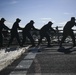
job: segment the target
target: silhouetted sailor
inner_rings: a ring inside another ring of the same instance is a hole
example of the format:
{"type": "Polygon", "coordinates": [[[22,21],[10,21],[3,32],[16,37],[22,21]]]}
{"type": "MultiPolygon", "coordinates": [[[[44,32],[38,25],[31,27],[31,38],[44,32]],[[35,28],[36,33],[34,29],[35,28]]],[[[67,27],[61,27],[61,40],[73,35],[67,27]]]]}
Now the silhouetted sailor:
{"type": "Polygon", "coordinates": [[[44,25],[40,30],[40,38],[38,44],[39,45],[42,41],[43,37],[47,37],[46,38],[48,42],[48,45],[46,46],[50,47],[51,46],[50,43],[50,37],[48,33],[48,32],[52,31],[57,32],[51,27],[53,23],[50,21],[49,20],[48,24],[44,25]]]}
{"type": "Polygon", "coordinates": [[[9,41],[8,48],[9,46],[12,42],[14,38],[16,38],[20,46],[21,46],[21,43],[19,38],[18,29],[22,29],[23,28],[19,27],[19,24],[21,20],[20,20],[18,17],[12,27],[11,32],[11,37],[9,41]]]}
{"type": "Polygon", "coordinates": [[[22,45],[23,47],[24,42],[25,44],[26,38],[27,36],[30,40],[32,44],[31,48],[32,47],[35,46],[34,40],[30,32],[32,30],[39,30],[37,29],[33,26],[34,22],[32,19],[24,28],[22,34],[23,32],[23,36],[22,45]]]}
{"type": "Polygon", "coordinates": [[[71,20],[67,22],[63,29],[63,35],[60,45],[61,48],[63,42],[64,42],[67,36],[70,36],[71,37],[73,42],[73,46],[75,46],[75,38],[74,33],[72,29],[73,26],[76,25],[75,21],[75,17],[71,17],[71,20]]]}
{"type": "Polygon", "coordinates": [[[4,29],[9,30],[9,29],[4,23],[6,20],[3,18],[1,18],[0,23],[0,47],[4,46],[3,45],[3,41],[2,30],[4,29]]]}

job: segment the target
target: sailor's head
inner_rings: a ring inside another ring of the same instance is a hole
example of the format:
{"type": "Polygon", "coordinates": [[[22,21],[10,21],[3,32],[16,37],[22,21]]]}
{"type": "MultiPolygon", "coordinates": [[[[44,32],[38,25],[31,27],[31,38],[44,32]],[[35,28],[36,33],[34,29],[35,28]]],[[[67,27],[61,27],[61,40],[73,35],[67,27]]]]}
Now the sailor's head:
{"type": "Polygon", "coordinates": [[[49,20],[48,25],[51,25],[51,27],[53,23],[50,21],[49,20]]]}
{"type": "Polygon", "coordinates": [[[7,21],[3,18],[1,18],[1,20],[2,22],[7,21]]]}
{"type": "Polygon", "coordinates": [[[32,20],[30,20],[30,23],[34,24],[34,21],[32,20]]]}
{"type": "Polygon", "coordinates": [[[75,17],[71,17],[71,21],[75,21],[76,20],[75,17]]]}
{"type": "Polygon", "coordinates": [[[22,21],[18,18],[15,20],[18,22],[22,21]]]}

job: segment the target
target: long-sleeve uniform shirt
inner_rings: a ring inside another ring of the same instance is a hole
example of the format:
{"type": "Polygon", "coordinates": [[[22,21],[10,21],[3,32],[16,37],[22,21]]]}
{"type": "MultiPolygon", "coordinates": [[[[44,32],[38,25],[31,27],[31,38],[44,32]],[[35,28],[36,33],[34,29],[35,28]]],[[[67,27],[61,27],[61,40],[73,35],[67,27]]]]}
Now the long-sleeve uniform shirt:
{"type": "Polygon", "coordinates": [[[18,34],[18,29],[23,29],[21,28],[20,28],[18,23],[16,22],[15,22],[12,27],[11,32],[12,33],[16,34],[17,32],[18,34]]]}
{"type": "Polygon", "coordinates": [[[76,26],[76,23],[71,21],[68,21],[64,27],[63,30],[66,31],[72,30],[72,28],[75,24],[76,26]]]}
{"type": "Polygon", "coordinates": [[[47,24],[45,25],[40,29],[40,33],[44,33],[44,34],[50,31],[50,30],[55,32],[55,30],[51,27],[52,26],[47,24]]]}
{"type": "Polygon", "coordinates": [[[34,24],[28,23],[23,30],[23,33],[28,33],[32,30],[39,30],[37,29],[32,25],[34,24]]]}
{"type": "Polygon", "coordinates": [[[3,28],[7,30],[9,30],[9,29],[5,24],[0,21],[0,33],[2,33],[3,28]]]}

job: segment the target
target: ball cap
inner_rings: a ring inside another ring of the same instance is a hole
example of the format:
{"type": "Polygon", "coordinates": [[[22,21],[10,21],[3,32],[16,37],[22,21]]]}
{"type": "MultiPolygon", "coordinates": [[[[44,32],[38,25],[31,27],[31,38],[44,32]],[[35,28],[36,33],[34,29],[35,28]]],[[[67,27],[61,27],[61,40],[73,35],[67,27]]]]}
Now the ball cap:
{"type": "Polygon", "coordinates": [[[30,23],[34,23],[33,19],[32,21],[31,19],[30,23]]]}
{"type": "Polygon", "coordinates": [[[49,24],[53,24],[50,20],[48,23],[49,24]]]}
{"type": "Polygon", "coordinates": [[[75,17],[71,17],[71,20],[76,20],[75,17]]]}
{"type": "Polygon", "coordinates": [[[16,21],[21,21],[21,19],[17,18],[16,21]]]}
{"type": "Polygon", "coordinates": [[[3,18],[1,18],[1,21],[7,21],[3,18]]]}

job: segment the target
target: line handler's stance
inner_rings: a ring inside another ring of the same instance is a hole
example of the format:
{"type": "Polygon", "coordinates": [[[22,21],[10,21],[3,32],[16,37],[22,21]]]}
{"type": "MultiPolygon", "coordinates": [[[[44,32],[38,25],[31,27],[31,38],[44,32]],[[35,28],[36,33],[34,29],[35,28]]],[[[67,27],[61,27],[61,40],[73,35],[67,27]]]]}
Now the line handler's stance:
{"type": "Polygon", "coordinates": [[[38,44],[39,46],[42,41],[43,37],[47,37],[46,38],[48,42],[48,45],[46,46],[51,47],[50,42],[50,37],[48,33],[50,31],[52,31],[57,32],[51,27],[53,23],[50,21],[40,29],[40,38],[38,44]]]}
{"type": "Polygon", "coordinates": [[[62,47],[62,44],[68,35],[69,36],[72,38],[73,44],[73,48],[75,45],[75,38],[74,33],[72,29],[72,28],[75,24],[76,27],[75,18],[76,17],[71,17],[71,20],[67,22],[63,29],[63,36],[61,40],[60,47],[62,47]]]}

